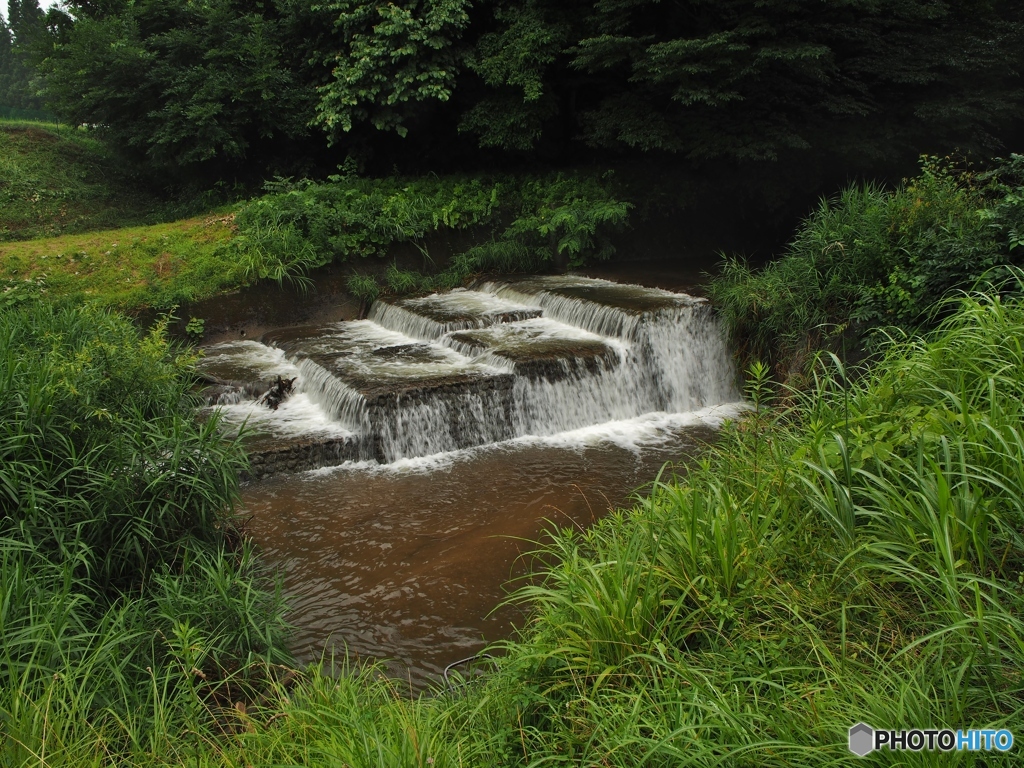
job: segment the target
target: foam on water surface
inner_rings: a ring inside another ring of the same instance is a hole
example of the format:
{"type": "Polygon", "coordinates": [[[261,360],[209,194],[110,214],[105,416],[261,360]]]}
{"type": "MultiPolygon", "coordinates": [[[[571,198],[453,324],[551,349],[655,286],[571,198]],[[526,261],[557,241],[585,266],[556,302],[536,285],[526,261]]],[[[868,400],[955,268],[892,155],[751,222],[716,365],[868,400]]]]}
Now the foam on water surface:
{"type": "Polygon", "coordinates": [[[452,331],[482,328],[497,324],[520,321],[540,315],[541,310],[537,307],[499,298],[493,294],[463,289],[457,289],[444,293],[435,293],[424,297],[403,299],[396,302],[380,301],[374,303],[369,314],[369,319],[381,326],[421,340],[435,340],[452,331]]]}
{"type": "Polygon", "coordinates": [[[234,434],[244,427],[246,432],[253,435],[283,440],[304,437],[354,437],[356,433],[338,421],[333,419],[305,393],[299,392],[281,403],[277,410],[272,410],[253,401],[218,406],[218,410],[223,425],[234,434]]]}
{"type": "MultiPolygon", "coordinates": [[[[378,301],[368,319],[274,332],[265,336],[266,345],[250,341],[212,347],[208,358],[262,375],[296,376],[301,405],[248,417],[262,428],[281,420],[279,434],[354,434],[360,439],[360,457],[392,464],[518,439],[601,433],[599,425],[627,423],[651,413],[687,414],[738,400],[732,364],[717,320],[706,301],[681,294],[566,275],[487,283],[478,290],[460,290],[387,304],[378,301]]],[[[229,407],[241,414],[246,406],[240,403],[229,407]]]]}
{"type": "Polygon", "coordinates": [[[274,380],[277,376],[290,378],[298,374],[297,368],[287,357],[283,351],[252,340],[239,340],[220,343],[203,348],[203,355],[197,363],[198,369],[204,374],[227,381],[249,382],[274,380]]]}
{"type": "Polygon", "coordinates": [[[400,459],[384,464],[366,460],[345,463],[341,465],[310,470],[310,476],[324,476],[342,473],[388,473],[392,474],[425,473],[448,469],[461,462],[474,461],[483,454],[507,452],[513,453],[524,447],[544,447],[580,450],[605,445],[612,445],[636,453],[651,447],[672,444],[681,431],[700,426],[717,430],[724,422],[742,417],[749,409],[749,405],[741,400],[685,413],[653,412],[627,419],[610,421],[544,436],[528,434],[497,443],[400,459]]]}

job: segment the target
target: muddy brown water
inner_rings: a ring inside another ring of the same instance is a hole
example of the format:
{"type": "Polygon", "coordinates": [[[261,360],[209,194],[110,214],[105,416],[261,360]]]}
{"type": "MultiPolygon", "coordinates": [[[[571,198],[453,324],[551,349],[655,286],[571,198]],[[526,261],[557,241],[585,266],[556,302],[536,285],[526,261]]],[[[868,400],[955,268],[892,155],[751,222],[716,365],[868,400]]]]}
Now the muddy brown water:
{"type": "Polygon", "coordinates": [[[665,462],[687,459],[714,437],[714,431],[703,425],[663,432],[655,445],[618,444],[607,440],[559,444],[522,440],[391,465],[351,465],[253,482],[243,489],[243,514],[252,517],[248,527],[271,566],[279,569],[291,609],[289,619],[296,628],[293,649],[299,662],[312,662],[332,653],[360,660],[386,660],[390,674],[420,688],[437,682],[446,665],[480,651],[490,642],[510,636],[527,618],[517,607],[498,607],[507,596],[508,583],[532,569],[528,554],[551,526],[586,526],[630,500],[630,494],[654,478],[665,462]]]}

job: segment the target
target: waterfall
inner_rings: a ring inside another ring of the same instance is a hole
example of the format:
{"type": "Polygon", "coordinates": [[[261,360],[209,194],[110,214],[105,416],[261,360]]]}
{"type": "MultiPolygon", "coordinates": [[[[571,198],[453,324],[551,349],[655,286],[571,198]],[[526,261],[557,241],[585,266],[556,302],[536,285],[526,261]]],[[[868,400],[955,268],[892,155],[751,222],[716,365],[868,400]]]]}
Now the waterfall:
{"type": "MultiPolygon", "coordinates": [[[[474,290],[458,290],[394,302],[376,301],[367,319],[268,334],[261,344],[249,341],[217,345],[199,365],[204,372],[235,382],[284,375],[297,377],[296,390],[303,401],[302,424],[319,415],[325,423],[318,432],[350,440],[350,448],[330,455],[388,462],[499,442],[523,436],[551,436],[599,424],[627,420],[654,413],[686,413],[737,401],[735,374],[721,328],[708,302],[690,296],[601,280],[567,276],[483,283],[474,290]]],[[[241,401],[258,386],[240,384],[228,399],[241,401]]],[[[273,433],[274,415],[260,413],[260,428],[273,433]]],[[[282,440],[295,438],[295,416],[288,428],[278,430],[282,440]]]]}
{"type": "Polygon", "coordinates": [[[516,322],[539,316],[542,312],[539,308],[501,299],[495,295],[485,292],[458,289],[443,293],[436,293],[425,297],[406,299],[393,303],[384,300],[374,301],[367,318],[385,328],[422,340],[437,340],[449,332],[485,327],[499,323],[516,322]]]}

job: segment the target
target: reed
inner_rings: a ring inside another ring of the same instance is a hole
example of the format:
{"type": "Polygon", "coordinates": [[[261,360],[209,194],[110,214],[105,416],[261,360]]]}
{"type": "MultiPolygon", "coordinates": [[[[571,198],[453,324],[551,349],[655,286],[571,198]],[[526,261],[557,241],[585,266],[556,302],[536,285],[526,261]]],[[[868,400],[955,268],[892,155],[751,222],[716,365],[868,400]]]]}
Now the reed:
{"type": "Polygon", "coordinates": [[[63,308],[31,302],[0,315],[0,527],[0,765],[83,765],[170,759],[222,730],[222,710],[260,695],[277,665],[285,660],[281,597],[257,563],[251,546],[237,536],[231,515],[244,458],[236,445],[224,442],[213,422],[196,421],[191,357],[167,343],[163,324],[141,337],[128,320],[93,308],[63,308]]]}

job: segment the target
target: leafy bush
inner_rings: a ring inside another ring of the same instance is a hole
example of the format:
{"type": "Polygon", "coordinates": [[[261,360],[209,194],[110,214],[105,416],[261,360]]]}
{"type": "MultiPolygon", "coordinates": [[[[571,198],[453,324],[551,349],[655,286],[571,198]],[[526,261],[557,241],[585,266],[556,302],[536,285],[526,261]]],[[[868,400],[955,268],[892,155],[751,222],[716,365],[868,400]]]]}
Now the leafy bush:
{"type": "Polygon", "coordinates": [[[783,256],[757,273],[741,260],[727,259],[720,276],[711,285],[712,295],[748,358],[786,360],[791,373],[802,367],[811,351],[825,345],[838,350],[840,338],[856,344],[863,332],[879,326],[896,326],[909,331],[934,325],[942,316],[943,300],[951,291],[972,289],[981,279],[997,285],[1009,277],[1011,267],[1021,264],[1024,250],[1019,249],[1024,213],[1024,157],[1015,154],[984,175],[957,169],[948,158],[923,157],[920,175],[890,192],[872,184],[845,189],[836,199],[823,201],[801,228],[783,256]]]}
{"type": "Polygon", "coordinates": [[[0,310],[0,764],[14,765],[46,753],[48,763],[82,764],[85,756],[63,753],[84,739],[100,739],[108,756],[143,753],[155,734],[165,741],[210,725],[215,708],[251,697],[268,675],[268,664],[285,660],[281,599],[234,528],[232,513],[244,457],[238,445],[222,440],[215,417],[200,423],[193,394],[192,358],[168,345],[162,323],[142,337],[127,319],[91,307],[55,308],[34,299],[0,310]]]}
{"type": "Polygon", "coordinates": [[[378,180],[335,176],[328,182],[277,180],[266,185],[268,194],[244,205],[235,219],[243,236],[263,228],[275,228],[297,233],[312,249],[307,264],[315,267],[337,260],[384,255],[388,246],[396,242],[422,243],[426,236],[442,229],[464,229],[492,220],[502,190],[499,184],[476,180],[439,179],[435,177],[413,180],[390,178],[378,180]]]}
{"type": "MultiPolygon", "coordinates": [[[[386,291],[399,294],[453,287],[475,273],[486,269],[531,270],[559,260],[577,266],[589,259],[605,259],[613,252],[607,233],[625,225],[631,205],[614,198],[608,178],[558,175],[546,178],[463,179],[430,177],[416,180],[389,179],[375,180],[336,176],[326,183],[279,181],[266,185],[270,193],[244,206],[238,214],[239,244],[248,254],[257,254],[259,265],[250,269],[253,273],[278,279],[335,261],[386,255],[391,244],[410,243],[423,254],[425,266],[433,264],[427,240],[433,235],[462,230],[474,231],[482,242],[455,256],[444,270],[421,273],[391,268],[384,277],[386,291]]],[[[359,278],[354,284],[362,298],[370,285],[359,278]]]]}

